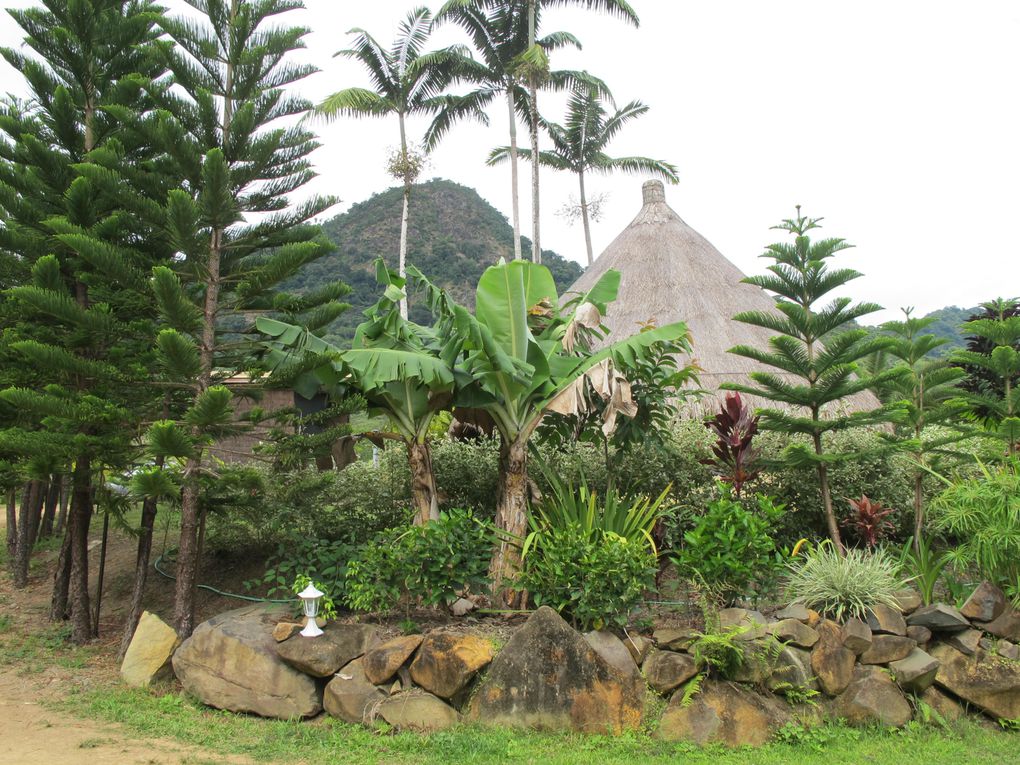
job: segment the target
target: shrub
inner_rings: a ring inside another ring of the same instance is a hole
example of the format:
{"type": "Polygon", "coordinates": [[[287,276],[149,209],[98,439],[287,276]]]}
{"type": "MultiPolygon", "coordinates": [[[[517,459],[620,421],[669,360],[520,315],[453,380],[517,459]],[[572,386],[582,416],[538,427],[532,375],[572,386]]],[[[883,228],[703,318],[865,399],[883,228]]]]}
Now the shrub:
{"type": "Polygon", "coordinates": [[[898,577],[898,562],[882,550],[871,552],[858,549],[848,549],[844,556],[832,545],[826,542],[808,551],[804,561],[791,565],[786,590],[793,603],[802,604],[838,621],[852,615],[863,619],[869,609],[880,604],[896,607],[895,593],[906,584],[898,577]]]}
{"type": "Polygon", "coordinates": [[[569,617],[577,627],[584,629],[600,629],[609,625],[625,626],[631,613],[640,605],[645,592],[653,589],[657,570],[656,558],[644,540],[628,540],[616,534],[605,532],[592,536],[575,526],[561,529],[547,529],[540,535],[524,557],[524,569],[518,581],[520,587],[529,591],[536,606],[547,605],[569,617]]]}
{"type": "Polygon", "coordinates": [[[345,598],[347,563],[356,548],[345,541],[324,540],[290,534],[279,545],[275,554],[269,561],[268,566],[261,579],[245,582],[250,589],[259,583],[268,589],[267,596],[287,597],[291,588],[291,583],[298,577],[306,577],[318,583],[319,589],[328,594],[335,603],[342,603],[345,598]]]}
{"type": "Polygon", "coordinates": [[[709,503],[705,514],[698,518],[693,528],[684,534],[683,546],[671,557],[681,575],[700,579],[728,604],[744,596],[755,600],[773,590],[783,560],[769,531],[784,514],[784,505],[774,503],[772,498],[759,494],[752,500],[743,501],[734,498],[732,487],[720,482],[717,498],[709,503]],[[745,503],[757,505],[751,510],[745,509],[745,503]]]}
{"type": "Polygon", "coordinates": [[[491,523],[477,519],[471,511],[456,509],[440,513],[440,518],[425,525],[382,532],[362,547],[348,564],[346,576],[346,602],[353,610],[372,611],[392,610],[401,603],[434,606],[450,602],[470,591],[480,591],[488,586],[487,571],[494,535],[491,523]]]}
{"type": "Polygon", "coordinates": [[[1020,463],[1014,461],[991,471],[982,464],[980,477],[970,479],[959,479],[953,482],[947,481],[948,486],[935,500],[932,507],[932,523],[936,529],[956,541],[956,546],[949,556],[958,569],[976,568],[983,577],[1004,588],[1014,601],[1020,604],[1020,463]]]}

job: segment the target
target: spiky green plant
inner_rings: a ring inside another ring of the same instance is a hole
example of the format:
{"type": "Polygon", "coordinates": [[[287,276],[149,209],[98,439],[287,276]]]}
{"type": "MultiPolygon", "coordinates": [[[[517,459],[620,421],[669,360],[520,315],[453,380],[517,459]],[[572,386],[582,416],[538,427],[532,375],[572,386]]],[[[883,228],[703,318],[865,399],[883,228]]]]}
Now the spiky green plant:
{"type": "Polygon", "coordinates": [[[800,604],[840,621],[850,616],[863,618],[870,609],[877,605],[896,606],[895,594],[905,583],[898,574],[898,562],[882,550],[871,552],[855,548],[847,549],[844,555],[828,541],[808,551],[803,561],[791,565],[786,589],[794,604],[800,604]]]}

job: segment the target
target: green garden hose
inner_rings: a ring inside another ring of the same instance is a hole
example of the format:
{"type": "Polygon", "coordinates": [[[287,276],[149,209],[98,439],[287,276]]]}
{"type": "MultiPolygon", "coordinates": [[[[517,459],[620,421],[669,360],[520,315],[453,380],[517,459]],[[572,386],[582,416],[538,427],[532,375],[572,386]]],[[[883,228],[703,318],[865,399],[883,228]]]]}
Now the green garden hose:
{"type": "MultiPolygon", "coordinates": [[[[282,603],[292,604],[295,602],[293,598],[289,599],[279,599],[263,598],[233,593],[222,591],[208,585],[198,584],[196,588],[208,591],[221,596],[250,602],[261,603],[282,603]]],[[[165,555],[171,555],[177,551],[173,549],[158,556],[153,565],[156,572],[168,579],[176,582],[176,577],[160,568],[160,565],[165,555]]]]}

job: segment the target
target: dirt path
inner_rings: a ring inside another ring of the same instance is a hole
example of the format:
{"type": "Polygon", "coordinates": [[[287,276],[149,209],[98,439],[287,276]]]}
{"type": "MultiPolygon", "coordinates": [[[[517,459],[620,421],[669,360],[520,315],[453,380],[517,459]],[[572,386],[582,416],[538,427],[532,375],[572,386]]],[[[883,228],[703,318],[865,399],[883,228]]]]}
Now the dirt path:
{"type": "Polygon", "coordinates": [[[141,740],[128,736],[115,725],[80,719],[45,707],[39,702],[47,697],[47,689],[41,684],[9,671],[0,672],[0,765],[218,765],[225,763],[244,765],[253,762],[246,758],[227,756],[182,745],[168,740],[154,739],[141,740]]]}

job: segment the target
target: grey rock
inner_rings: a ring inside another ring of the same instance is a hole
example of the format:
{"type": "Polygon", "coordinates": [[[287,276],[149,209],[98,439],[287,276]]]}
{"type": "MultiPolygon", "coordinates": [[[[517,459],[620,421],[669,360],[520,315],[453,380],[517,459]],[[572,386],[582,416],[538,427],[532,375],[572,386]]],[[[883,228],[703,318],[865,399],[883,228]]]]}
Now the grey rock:
{"type": "Polygon", "coordinates": [[[1020,642],[1020,610],[1015,609],[1012,605],[1007,604],[1006,608],[1003,611],[996,619],[990,622],[981,624],[981,628],[990,634],[1000,638],[1007,639],[1013,642],[1020,642]]]}
{"type": "Polygon", "coordinates": [[[685,651],[697,638],[698,632],[692,628],[659,628],[654,631],[652,637],[657,646],[662,649],[677,651],[685,651]]]}
{"type": "Polygon", "coordinates": [[[631,654],[621,639],[611,632],[604,630],[587,632],[583,637],[607,663],[625,675],[640,676],[640,671],[631,654]]]}
{"type": "Polygon", "coordinates": [[[1020,661],[1020,646],[1017,645],[1007,640],[1003,639],[998,641],[997,648],[997,653],[1004,658],[1013,661],[1020,661]]]}
{"type": "Polygon", "coordinates": [[[960,609],[960,614],[969,619],[984,622],[992,622],[1001,615],[1005,609],[1008,602],[1002,590],[987,581],[982,581],[960,609]]]}
{"type": "Polygon", "coordinates": [[[1020,719],[1020,665],[1007,662],[980,649],[971,657],[946,644],[939,644],[930,649],[929,653],[941,662],[936,678],[936,684],[956,696],[981,709],[994,719],[1020,719]]]}
{"type": "Polygon", "coordinates": [[[364,670],[364,658],[358,658],[341,668],[325,687],[323,698],[323,706],[329,715],[353,724],[369,723],[381,702],[388,697],[388,693],[379,688],[368,679],[364,670]]]}
{"type": "Polygon", "coordinates": [[[878,604],[868,611],[866,621],[869,628],[875,633],[905,636],[907,624],[899,610],[883,604],[878,604]]]}
{"type": "Polygon", "coordinates": [[[681,702],[682,693],[676,693],[660,721],[656,735],[665,741],[689,741],[700,745],[719,743],[730,747],[749,746],[760,746],[768,742],[775,730],[789,719],[789,713],[783,704],[772,698],[756,694],[734,683],[706,680],[700,692],[685,706],[681,702]]]}
{"type": "Polygon", "coordinates": [[[960,632],[949,634],[944,639],[945,643],[955,648],[966,655],[973,655],[978,648],[983,634],[980,630],[974,629],[967,629],[960,632]]]}
{"type": "Polygon", "coordinates": [[[650,687],[657,692],[665,694],[675,689],[697,674],[697,667],[692,657],[686,654],[668,651],[656,650],[650,653],[642,666],[642,671],[650,687]]]}
{"type": "Polygon", "coordinates": [[[909,614],[921,607],[923,602],[919,593],[914,588],[907,588],[896,592],[893,596],[901,613],[905,615],[909,614]]]}
{"type": "Polygon", "coordinates": [[[777,640],[804,648],[810,648],[818,641],[818,632],[797,619],[783,619],[768,626],[768,630],[777,640]]]}
{"type": "Polygon", "coordinates": [[[721,630],[727,630],[738,627],[745,630],[736,637],[737,640],[753,640],[765,637],[767,624],[765,617],[758,611],[740,608],[724,608],[717,613],[721,630]]]}
{"type": "Polygon", "coordinates": [[[925,626],[934,633],[960,631],[970,628],[970,623],[956,608],[945,604],[934,604],[919,609],[909,616],[907,621],[910,626],[925,626]]]}
{"type": "Polygon", "coordinates": [[[899,688],[881,671],[874,668],[861,668],[854,676],[853,680],[845,691],[835,700],[834,707],[836,714],[852,725],[868,725],[876,723],[893,727],[901,727],[911,720],[912,716],[911,706],[899,688]]]}
{"type": "Polygon", "coordinates": [[[916,646],[915,642],[908,637],[902,636],[881,634],[874,637],[871,647],[859,657],[860,663],[869,665],[885,664],[906,658],[916,646]]]}
{"type": "Polygon", "coordinates": [[[652,640],[644,636],[636,634],[628,634],[623,638],[623,642],[637,665],[641,665],[654,646],[654,644],[652,640]]]}
{"type": "Polygon", "coordinates": [[[460,714],[452,707],[434,695],[415,690],[410,690],[389,697],[378,706],[378,714],[390,724],[399,729],[408,729],[425,732],[431,732],[448,729],[460,722],[460,714]]]}
{"type": "Polygon", "coordinates": [[[375,626],[359,624],[343,624],[329,621],[324,627],[323,634],[317,637],[305,637],[299,633],[276,645],[276,650],[281,660],[298,671],[317,677],[330,677],[339,669],[365,653],[367,649],[379,642],[378,630],[375,626]]]}
{"type": "Polygon", "coordinates": [[[795,619],[802,622],[807,623],[811,617],[809,611],[803,604],[793,604],[775,613],[775,618],[780,621],[787,619],[795,619]]]}
{"type": "Polygon", "coordinates": [[[423,636],[419,634],[398,637],[368,649],[363,656],[363,664],[367,678],[372,684],[381,685],[389,681],[414,653],[423,640],[423,636]]]}
{"type": "Polygon", "coordinates": [[[855,655],[860,655],[869,649],[872,643],[873,635],[871,628],[861,620],[855,617],[850,617],[842,627],[842,638],[844,646],[853,651],[855,655]]]}
{"type": "Polygon", "coordinates": [[[822,621],[818,626],[819,639],[811,653],[811,668],[823,691],[830,696],[836,696],[843,692],[851,682],[856,658],[855,654],[842,644],[842,631],[839,625],[831,621],[822,621]]]}
{"type": "Polygon", "coordinates": [[[939,661],[919,648],[914,648],[908,656],[903,659],[889,663],[889,669],[893,672],[896,682],[903,690],[915,693],[921,693],[933,684],[938,670],[939,661]]]}
{"type": "Polygon", "coordinates": [[[811,669],[811,655],[809,651],[786,645],[772,664],[770,676],[766,682],[767,687],[771,690],[784,694],[788,688],[819,690],[819,684],[811,669]]]}
{"type": "Polygon", "coordinates": [[[927,627],[917,626],[908,626],[906,636],[912,639],[920,646],[926,645],[932,638],[932,632],[927,627]]]}

